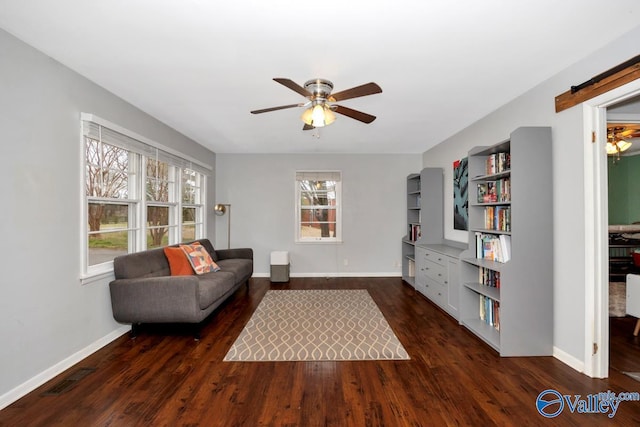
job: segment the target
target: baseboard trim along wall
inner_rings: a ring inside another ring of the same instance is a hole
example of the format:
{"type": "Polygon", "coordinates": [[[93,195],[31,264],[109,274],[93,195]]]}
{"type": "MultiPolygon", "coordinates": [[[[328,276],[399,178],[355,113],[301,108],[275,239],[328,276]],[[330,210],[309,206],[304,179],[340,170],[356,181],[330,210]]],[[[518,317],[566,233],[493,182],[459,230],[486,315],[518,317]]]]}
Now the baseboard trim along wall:
{"type": "MultiPolygon", "coordinates": [[[[401,272],[389,272],[365,273],[359,272],[315,272],[313,273],[290,273],[290,277],[295,278],[304,278],[327,277],[395,277],[401,277],[401,272]]],[[[254,273],[252,277],[259,278],[269,278],[271,273],[254,273]]]]}
{"type": "Polygon", "coordinates": [[[100,349],[130,331],[130,326],[122,326],[63,360],[1,396],[0,397],[0,411],[4,408],[42,385],[53,378],[100,349]]]}
{"type": "Polygon", "coordinates": [[[584,362],[576,358],[561,350],[554,346],[553,349],[553,357],[554,357],[569,366],[575,370],[579,372],[584,373],[584,362]]]}

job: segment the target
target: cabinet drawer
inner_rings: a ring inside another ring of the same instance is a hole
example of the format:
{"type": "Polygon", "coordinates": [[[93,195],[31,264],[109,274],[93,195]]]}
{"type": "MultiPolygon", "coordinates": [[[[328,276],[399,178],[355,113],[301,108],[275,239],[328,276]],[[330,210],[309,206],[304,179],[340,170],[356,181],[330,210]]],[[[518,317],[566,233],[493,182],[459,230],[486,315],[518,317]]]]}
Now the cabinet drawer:
{"type": "Polygon", "coordinates": [[[447,280],[447,269],[446,265],[438,264],[428,259],[424,260],[420,269],[420,274],[424,274],[429,278],[441,284],[446,284],[447,280]]]}
{"type": "Polygon", "coordinates": [[[446,302],[446,288],[441,284],[431,279],[427,278],[426,283],[425,295],[431,300],[438,305],[445,308],[446,302]]]}
{"type": "Polygon", "coordinates": [[[422,252],[423,256],[426,261],[430,261],[440,265],[445,266],[446,264],[446,256],[437,252],[433,251],[427,249],[422,252]]]}

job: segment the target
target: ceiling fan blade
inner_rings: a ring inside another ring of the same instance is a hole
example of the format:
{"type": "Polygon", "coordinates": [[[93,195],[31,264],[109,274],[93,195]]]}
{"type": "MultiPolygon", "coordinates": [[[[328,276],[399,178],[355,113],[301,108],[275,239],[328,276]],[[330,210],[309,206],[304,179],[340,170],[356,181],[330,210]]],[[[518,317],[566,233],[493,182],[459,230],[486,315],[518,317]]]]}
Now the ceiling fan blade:
{"type": "Polygon", "coordinates": [[[258,114],[268,112],[285,109],[304,106],[304,104],[289,104],[291,105],[287,105],[274,107],[264,109],[256,110],[251,111],[252,114],[258,114]]]}
{"type": "Polygon", "coordinates": [[[273,80],[298,93],[305,97],[312,97],[313,95],[312,93],[308,91],[304,88],[291,80],[286,78],[274,78],[273,80]]]}
{"type": "Polygon", "coordinates": [[[356,87],[338,92],[329,96],[329,100],[332,102],[340,101],[348,99],[370,95],[382,92],[382,89],[375,83],[371,82],[356,87]]]}
{"type": "Polygon", "coordinates": [[[354,119],[368,124],[372,122],[377,118],[375,116],[359,111],[353,109],[338,105],[333,105],[332,109],[337,113],[347,116],[354,119]]]}
{"type": "Polygon", "coordinates": [[[304,131],[311,130],[315,128],[314,126],[310,125],[305,123],[302,129],[304,131]]]}
{"type": "Polygon", "coordinates": [[[627,129],[620,132],[616,133],[616,136],[622,138],[627,136],[637,131],[638,130],[631,129],[627,129]]]}

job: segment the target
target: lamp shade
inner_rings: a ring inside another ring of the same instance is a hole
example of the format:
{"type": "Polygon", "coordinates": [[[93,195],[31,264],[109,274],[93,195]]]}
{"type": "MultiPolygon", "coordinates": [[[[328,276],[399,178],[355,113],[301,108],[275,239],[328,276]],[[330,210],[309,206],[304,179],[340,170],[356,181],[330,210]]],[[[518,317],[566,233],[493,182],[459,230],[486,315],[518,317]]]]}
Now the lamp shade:
{"type": "Polygon", "coordinates": [[[301,117],[302,121],[308,125],[315,127],[322,127],[330,124],[335,121],[336,117],[332,110],[325,104],[318,103],[309,108],[304,111],[301,117]]]}
{"type": "Polygon", "coordinates": [[[611,155],[622,152],[628,149],[632,145],[631,142],[625,140],[619,139],[617,141],[613,142],[608,141],[606,145],[606,150],[607,154],[611,155]]]}

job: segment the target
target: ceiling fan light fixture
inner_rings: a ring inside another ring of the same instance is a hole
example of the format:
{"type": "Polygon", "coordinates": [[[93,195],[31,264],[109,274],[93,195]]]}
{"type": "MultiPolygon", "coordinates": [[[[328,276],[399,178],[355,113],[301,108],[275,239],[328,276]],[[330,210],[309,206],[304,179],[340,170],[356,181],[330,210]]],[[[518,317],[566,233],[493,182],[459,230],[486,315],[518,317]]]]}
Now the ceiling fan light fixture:
{"type": "Polygon", "coordinates": [[[302,121],[306,124],[315,127],[321,127],[329,125],[335,121],[336,117],[332,110],[325,104],[321,103],[318,103],[311,107],[310,107],[304,111],[301,117],[302,121]]]}
{"type": "Polygon", "coordinates": [[[616,143],[609,141],[607,142],[606,147],[606,151],[608,155],[612,155],[618,153],[626,151],[627,149],[631,147],[632,143],[628,141],[620,139],[615,142],[616,143]]]}
{"type": "Polygon", "coordinates": [[[626,151],[632,145],[631,142],[624,140],[619,140],[617,143],[618,148],[620,152],[626,151]]]}

